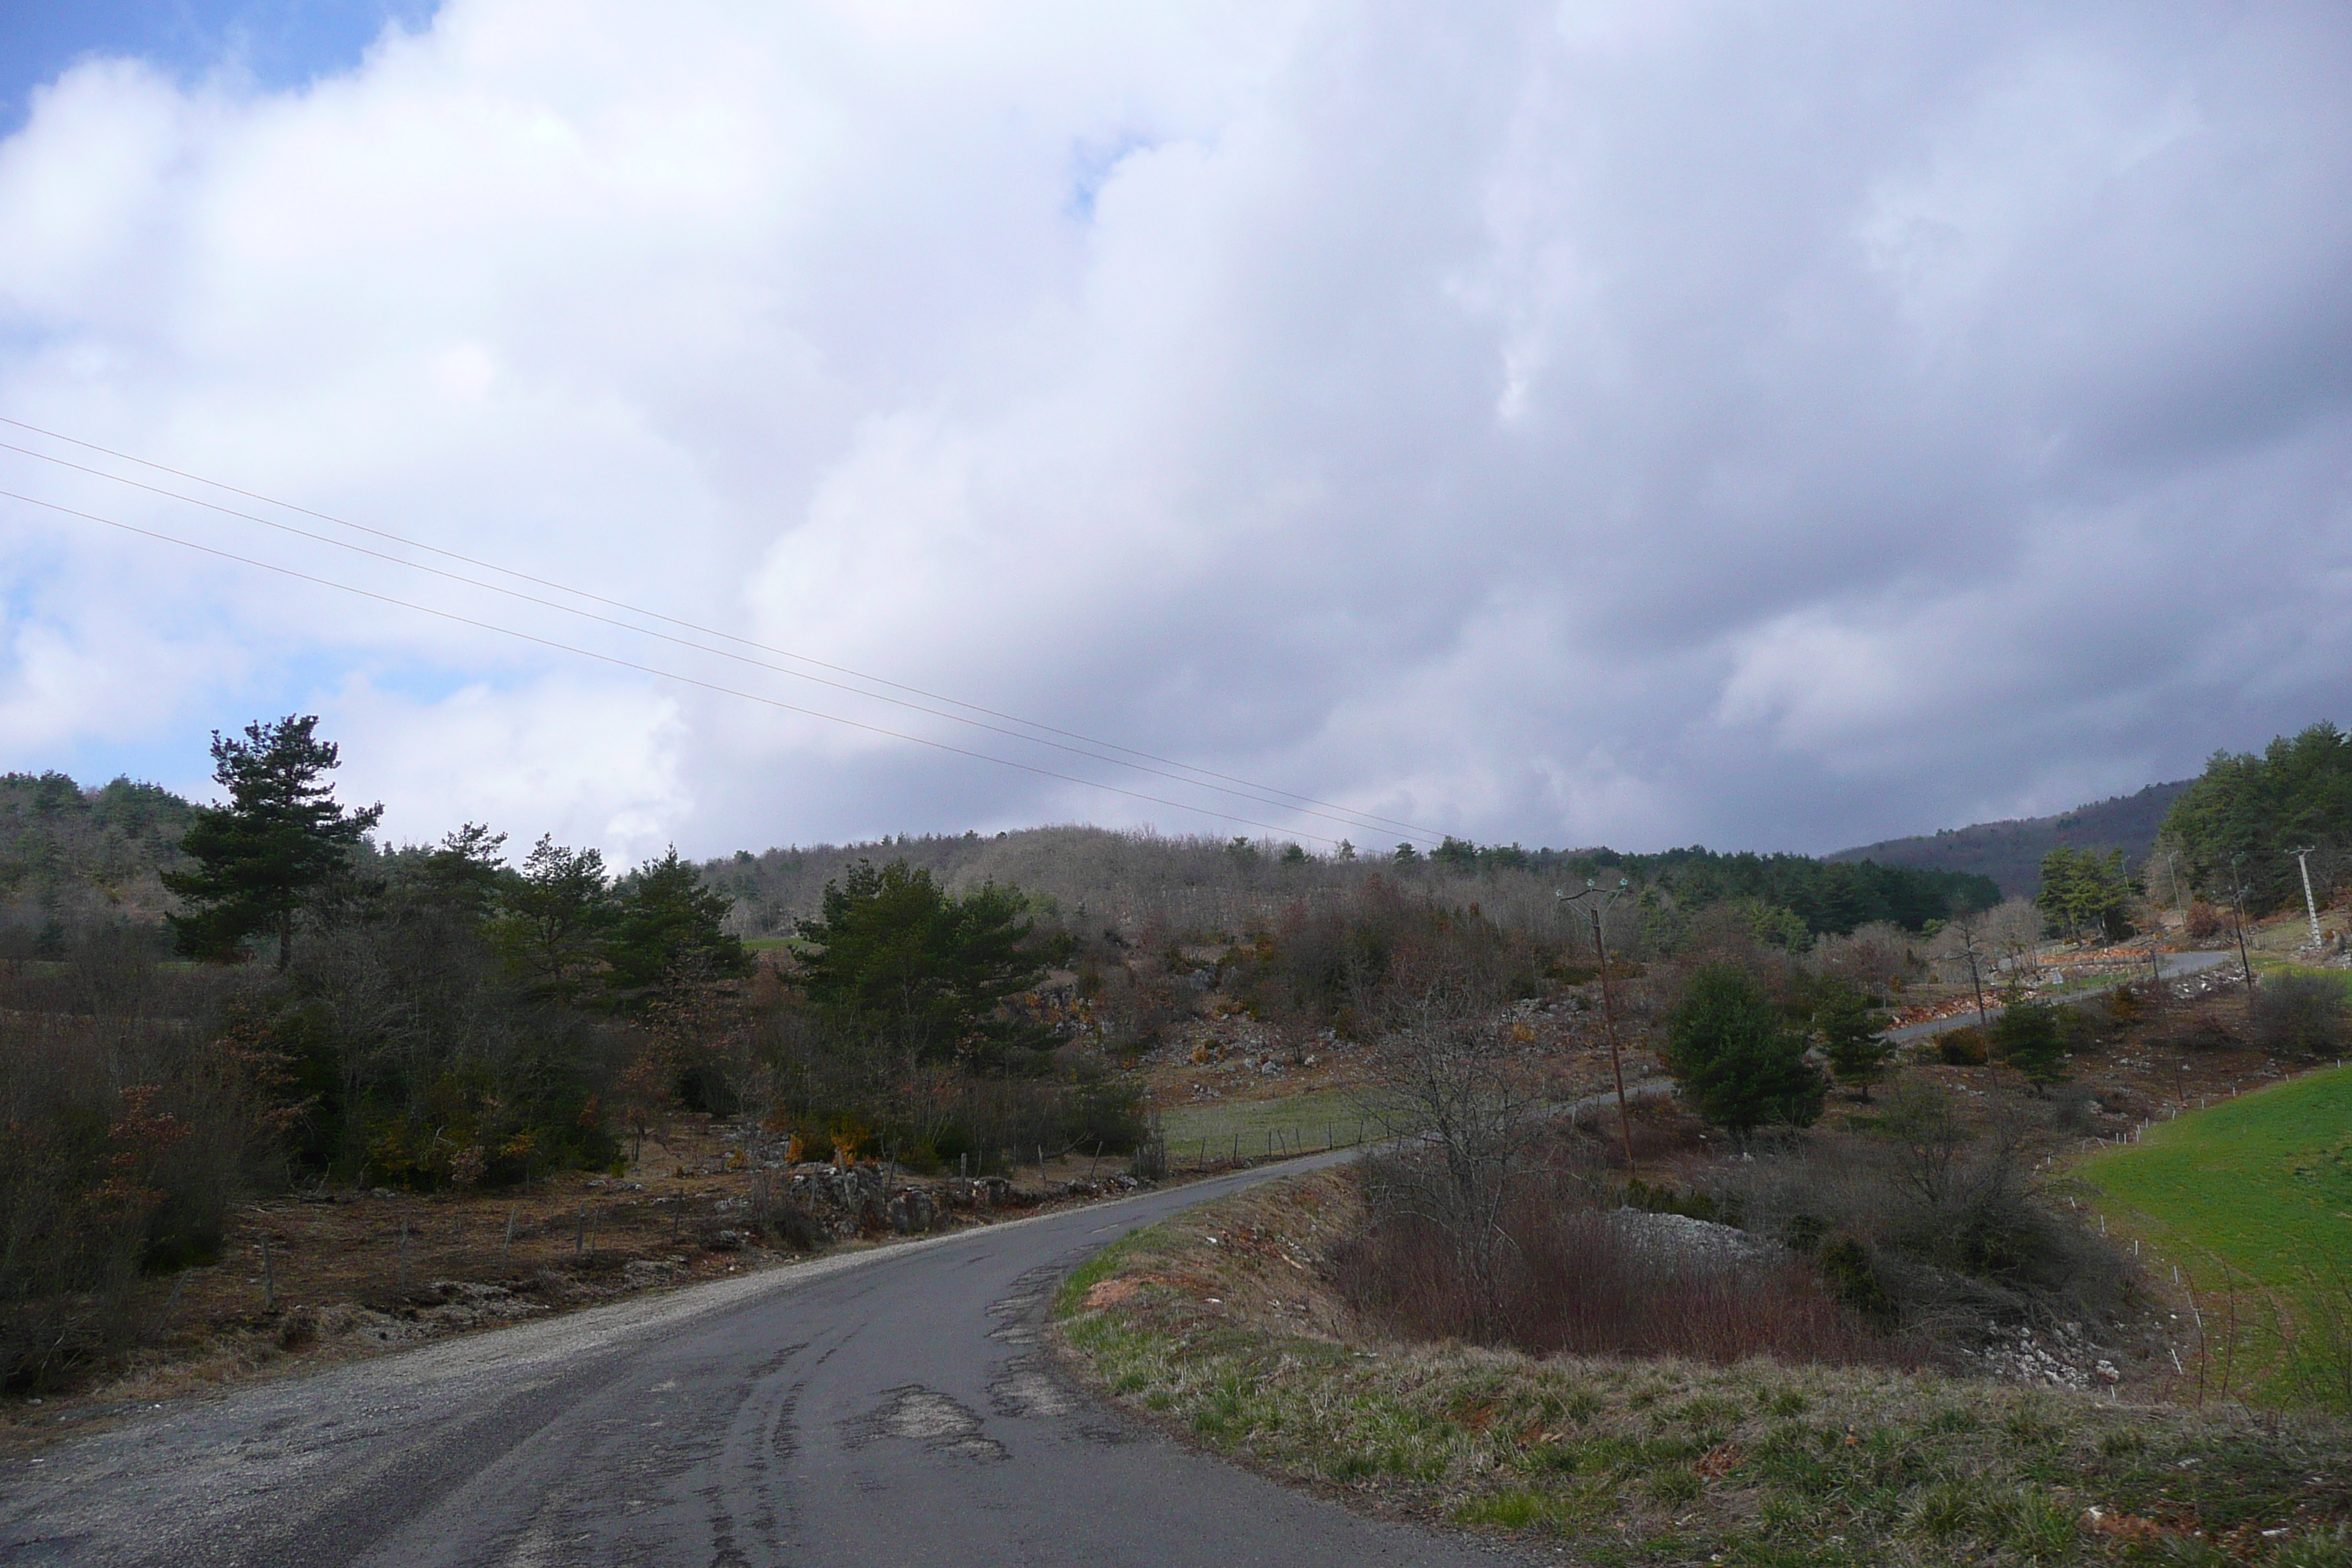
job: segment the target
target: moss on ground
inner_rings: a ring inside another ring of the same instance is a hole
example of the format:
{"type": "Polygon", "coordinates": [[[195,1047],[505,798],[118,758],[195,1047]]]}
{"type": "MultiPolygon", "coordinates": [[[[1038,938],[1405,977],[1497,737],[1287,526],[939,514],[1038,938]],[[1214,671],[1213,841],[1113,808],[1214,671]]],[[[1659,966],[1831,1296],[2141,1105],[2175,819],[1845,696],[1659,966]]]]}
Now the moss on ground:
{"type": "Polygon", "coordinates": [[[1346,1227],[1346,1178],[1328,1174],[1230,1198],[1129,1238],[1074,1276],[1056,1300],[1065,1352],[1110,1395],[1172,1425],[1211,1449],[1421,1519],[1566,1541],[1591,1563],[1886,1564],[2138,1562],[2352,1568],[2352,1435],[2335,1422],[2115,1405],[2089,1395],[1875,1369],[1531,1357],[1469,1347],[1381,1345],[1357,1332],[1318,1277],[1324,1250],[1346,1227]]]}

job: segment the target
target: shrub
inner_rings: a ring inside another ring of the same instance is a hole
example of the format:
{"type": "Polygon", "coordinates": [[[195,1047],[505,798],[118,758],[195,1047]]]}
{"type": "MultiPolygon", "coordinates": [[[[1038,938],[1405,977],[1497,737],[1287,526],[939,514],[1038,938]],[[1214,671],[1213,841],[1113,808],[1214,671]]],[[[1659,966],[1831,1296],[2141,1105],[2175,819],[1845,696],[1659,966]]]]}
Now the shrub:
{"type": "Polygon", "coordinates": [[[1965,1026],[1936,1036],[1937,1058],[1948,1066],[1980,1066],[1986,1062],[1988,1056],[1985,1036],[1974,1026],[1965,1026]]]}
{"type": "Polygon", "coordinates": [[[2060,1131],[2077,1134],[2087,1132],[2095,1123],[2095,1098],[2088,1086],[2068,1085],[2053,1097],[2052,1125],[2060,1131]]]}
{"type": "Polygon", "coordinates": [[[2221,911],[2206,900],[2199,900],[2191,902],[2186,913],[2186,931],[2190,940],[2200,943],[2211,941],[2221,933],[2225,923],[2221,911]]]}
{"type": "Polygon", "coordinates": [[[2266,978],[2253,994],[2250,1005],[2250,1027],[2254,1042],[2265,1050],[2279,1054],[2317,1057],[2338,1055],[2345,1042],[2347,1007],[2345,981],[2326,975],[2287,973],[2266,978]]]}
{"type": "Polygon", "coordinates": [[[1530,1190],[1507,1210],[1501,1224],[1510,1241],[1497,1312],[1461,1263],[1459,1250],[1436,1224],[1382,1203],[1379,1187],[1367,1189],[1374,1215],[1366,1231],[1336,1250],[1338,1289],[1354,1310],[1391,1332],[1416,1339],[1499,1342],[1535,1354],[1617,1354],[1683,1357],[1727,1364],[1761,1354],[1798,1363],[1914,1364],[1923,1358],[1919,1347],[1879,1332],[1842,1304],[1813,1268],[1796,1258],[1690,1244],[1674,1223],[1645,1219],[1639,1210],[1607,1210],[1530,1190]]]}
{"type": "MultiPolygon", "coordinates": [[[[2130,1263],[2110,1245],[2037,1200],[2022,1122],[2000,1121],[1981,1131],[1971,1126],[1945,1091],[1915,1080],[1899,1080],[1868,1136],[1819,1133],[1783,1152],[1717,1166],[1709,1182],[1723,1207],[1757,1236],[1787,1237],[1801,1226],[1831,1246],[1848,1239],[1866,1255],[1871,1277],[1906,1324],[1930,1328],[1948,1314],[2079,1318],[2113,1309],[2126,1298],[2130,1263]]],[[[1849,1266],[1842,1270],[1842,1285],[1859,1288],[1849,1266]]]]}
{"type": "Polygon", "coordinates": [[[2047,1085],[2062,1081],[2065,1078],[2063,1026],[2058,1009],[2047,1004],[2024,1002],[2011,1005],[1992,1025],[1991,1053],[2024,1075],[2039,1095],[2047,1085]]]}

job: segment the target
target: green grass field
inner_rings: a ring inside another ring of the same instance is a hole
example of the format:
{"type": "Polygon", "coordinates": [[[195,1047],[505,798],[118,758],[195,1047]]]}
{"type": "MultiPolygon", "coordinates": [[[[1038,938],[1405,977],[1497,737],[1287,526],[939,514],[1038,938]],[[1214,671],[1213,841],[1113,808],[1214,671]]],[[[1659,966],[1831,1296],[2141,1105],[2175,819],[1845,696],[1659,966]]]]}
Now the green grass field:
{"type": "Polygon", "coordinates": [[[1162,1112],[1161,1122],[1171,1159],[1181,1166],[1208,1161],[1312,1151],[1378,1138],[1383,1131],[1362,1090],[1342,1089],[1323,1090],[1271,1100],[1217,1102],[1172,1108],[1162,1112]]]}
{"type": "Polygon", "coordinates": [[[783,936],[745,937],[741,942],[746,950],[756,952],[783,952],[795,950],[800,943],[800,939],[783,936]]]}
{"type": "Polygon", "coordinates": [[[2352,1279],[2352,1067],[2321,1070],[2150,1128],[2139,1142],[2095,1154],[2074,1168],[2113,1225],[2179,1268],[2208,1300],[2234,1281],[2240,1293],[2241,1352],[2273,1396],[2286,1395],[2284,1350],[2314,1304],[2313,1290],[2341,1299],[2334,1282],[2352,1279]]]}

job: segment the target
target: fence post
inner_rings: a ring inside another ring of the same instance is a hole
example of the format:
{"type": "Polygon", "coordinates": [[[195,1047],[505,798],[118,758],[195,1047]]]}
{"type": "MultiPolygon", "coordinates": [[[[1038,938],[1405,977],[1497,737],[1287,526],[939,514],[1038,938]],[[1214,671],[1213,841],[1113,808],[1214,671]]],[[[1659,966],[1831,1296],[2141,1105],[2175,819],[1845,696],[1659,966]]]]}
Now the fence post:
{"type": "Polygon", "coordinates": [[[575,1211],[575,1255],[583,1255],[585,1248],[586,1219],[586,1211],[584,1205],[575,1211]]]}
{"type": "Polygon", "coordinates": [[[510,1253],[514,1237],[516,1220],[516,1209],[510,1205],[505,1223],[502,1250],[510,1253]]]}
{"type": "Polygon", "coordinates": [[[407,1279],[410,1224],[405,1217],[402,1220],[398,1244],[397,1288],[404,1293],[407,1279]]]}
{"type": "Polygon", "coordinates": [[[272,1255],[268,1233],[265,1229],[260,1235],[260,1245],[265,1300],[265,1311],[274,1310],[274,1274],[272,1255]]]}

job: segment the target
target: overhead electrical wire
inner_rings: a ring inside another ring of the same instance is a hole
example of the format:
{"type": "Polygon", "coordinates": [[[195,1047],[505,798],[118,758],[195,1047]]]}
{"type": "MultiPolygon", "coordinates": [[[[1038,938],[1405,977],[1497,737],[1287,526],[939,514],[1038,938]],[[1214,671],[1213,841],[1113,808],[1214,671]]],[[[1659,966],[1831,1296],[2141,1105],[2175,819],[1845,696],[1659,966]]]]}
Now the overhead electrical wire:
{"type": "Polygon", "coordinates": [[[629,623],[518,590],[390,554],[293,525],[60,459],[1,441],[0,449],[37,458],[67,468],[339,549],[662,641],[1021,741],[1263,805],[1367,831],[1386,819],[1368,819],[1343,808],[1323,811],[1231,786],[1218,785],[949,712],[774,664],[746,655],[629,623]]]}
{"type": "Polygon", "coordinates": [[[707,646],[392,555],[13,444],[0,441],[0,448],[365,555],[653,637],[1006,736],[1157,776],[1368,830],[1381,827],[1426,840],[1444,837],[1438,831],[1056,727],[806,656],[283,500],[1,415],[1,424],[486,571],[879,686],[1101,749],[1093,752],[1001,727],[707,646]],[[1184,771],[1190,778],[1100,752],[1106,750],[1184,771]]]}
{"type": "Polygon", "coordinates": [[[627,669],[837,724],[1150,804],[1194,813],[1275,833],[1288,833],[1330,846],[1339,842],[1328,837],[1284,827],[1190,803],[1167,799],[820,710],[573,645],[361,587],[20,493],[0,490],[0,499],[14,500],[301,581],[627,669]]]}

